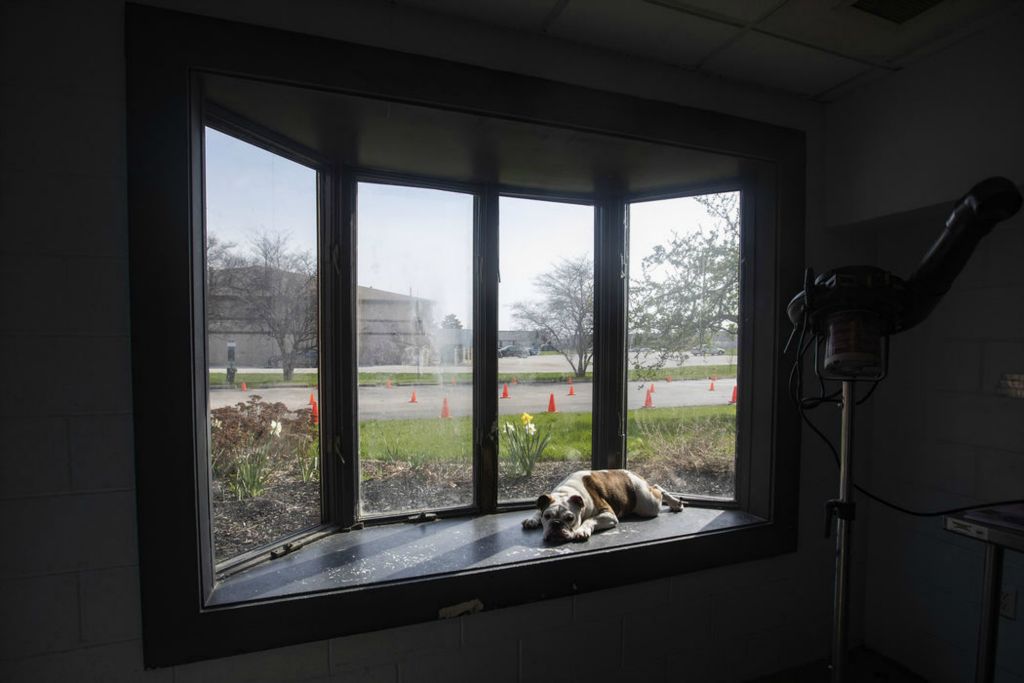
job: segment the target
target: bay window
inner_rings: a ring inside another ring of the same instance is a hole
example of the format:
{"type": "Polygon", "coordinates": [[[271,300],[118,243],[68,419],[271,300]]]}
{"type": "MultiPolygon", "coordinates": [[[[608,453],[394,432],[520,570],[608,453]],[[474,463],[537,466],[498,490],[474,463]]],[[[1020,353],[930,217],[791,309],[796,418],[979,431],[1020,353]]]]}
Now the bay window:
{"type": "Polygon", "coordinates": [[[129,139],[135,429],[146,663],[161,665],[439,618],[467,600],[488,609],[786,552],[795,546],[797,421],[786,403],[780,356],[785,337],[783,293],[799,282],[804,139],[792,131],[736,118],[503,73],[150,8],[129,6],[129,139]],[[518,525],[537,497],[575,469],[630,467],[690,502],[686,513],[633,522],[570,547],[550,548],[518,525]]]}

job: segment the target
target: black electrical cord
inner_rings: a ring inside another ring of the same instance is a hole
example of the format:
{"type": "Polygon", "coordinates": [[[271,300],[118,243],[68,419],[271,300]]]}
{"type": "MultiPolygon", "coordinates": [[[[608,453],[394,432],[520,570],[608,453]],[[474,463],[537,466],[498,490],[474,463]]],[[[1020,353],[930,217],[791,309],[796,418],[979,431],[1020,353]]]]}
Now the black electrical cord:
{"type": "MultiPolygon", "coordinates": [[[[806,410],[815,408],[825,403],[842,403],[834,399],[842,393],[839,391],[826,395],[823,381],[819,377],[820,397],[801,398],[802,390],[802,367],[805,354],[814,338],[803,344],[803,338],[806,327],[806,313],[800,336],[800,342],[797,346],[797,356],[790,374],[790,394],[803,421],[827,445],[833,456],[835,464],[839,466],[839,454],[832,442],[817,426],[812,423],[806,414],[806,410]],[[795,377],[797,386],[792,385],[795,377]]],[[[967,511],[1004,505],[1024,503],[1024,499],[1006,500],[926,512],[912,510],[887,500],[854,483],[855,490],[872,500],[892,509],[915,517],[933,517],[954,514],[967,511]]],[[[864,396],[856,401],[857,406],[864,403],[872,394],[880,382],[876,380],[864,396]]]]}
{"type": "Polygon", "coordinates": [[[875,390],[880,383],[881,380],[876,380],[866,394],[861,398],[856,401],[857,406],[858,405],[862,404],[868,400],[875,390]]]}

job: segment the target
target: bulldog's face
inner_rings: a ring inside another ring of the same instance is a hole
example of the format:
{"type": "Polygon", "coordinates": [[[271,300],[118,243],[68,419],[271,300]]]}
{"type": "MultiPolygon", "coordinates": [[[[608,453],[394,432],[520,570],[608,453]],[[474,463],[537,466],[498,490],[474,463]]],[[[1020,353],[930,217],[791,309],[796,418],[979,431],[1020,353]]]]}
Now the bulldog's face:
{"type": "Polygon", "coordinates": [[[537,501],[537,507],[542,511],[541,518],[543,530],[543,540],[547,542],[561,542],[571,540],[574,532],[580,525],[585,504],[583,498],[579,495],[566,496],[562,495],[542,494],[537,501]]]}

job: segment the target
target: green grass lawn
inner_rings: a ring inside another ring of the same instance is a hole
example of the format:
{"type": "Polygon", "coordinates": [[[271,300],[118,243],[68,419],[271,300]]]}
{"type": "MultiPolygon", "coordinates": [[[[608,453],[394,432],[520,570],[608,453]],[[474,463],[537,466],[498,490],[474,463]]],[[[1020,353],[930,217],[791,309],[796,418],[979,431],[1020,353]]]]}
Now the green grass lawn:
{"type": "MultiPolygon", "coordinates": [[[[291,381],[285,382],[281,373],[236,373],[234,386],[240,386],[244,381],[249,388],[273,385],[302,386],[316,386],[318,382],[318,373],[294,373],[291,381]]],[[[209,383],[210,387],[219,386],[231,386],[227,384],[226,372],[209,372],[209,383]]]]}
{"type": "MultiPolygon", "coordinates": [[[[414,373],[359,373],[359,386],[383,386],[390,377],[393,385],[401,386],[450,384],[454,377],[457,384],[469,384],[472,380],[472,374],[468,372],[438,375],[424,372],[418,375],[414,373]]],[[[630,370],[630,381],[664,380],[670,376],[673,380],[702,379],[712,375],[720,378],[732,378],[736,376],[736,365],[710,365],[664,368],[654,371],[644,371],[630,370]]],[[[285,382],[280,373],[237,373],[235,379],[236,387],[244,381],[249,388],[274,385],[297,386],[315,386],[318,382],[318,373],[295,373],[291,381],[285,382]]],[[[498,383],[511,383],[514,379],[522,383],[556,383],[566,381],[570,373],[548,372],[532,373],[499,373],[498,383]]],[[[210,386],[227,386],[226,372],[210,372],[209,377],[210,386]]],[[[590,382],[593,374],[589,372],[582,378],[574,378],[578,382],[590,382]]]]}
{"type": "MultiPolygon", "coordinates": [[[[656,457],[681,442],[705,445],[716,452],[731,454],[734,450],[735,430],[735,405],[640,409],[629,411],[627,428],[629,456],[637,458],[656,457]]],[[[367,459],[394,460],[470,460],[472,451],[472,425],[469,416],[451,419],[373,420],[360,422],[360,457],[367,459]]],[[[533,413],[534,422],[543,434],[550,430],[552,438],[541,459],[551,461],[589,459],[591,452],[592,415],[588,413],[533,413]]],[[[519,414],[499,417],[499,430],[509,420],[519,426],[519,414]]]]}

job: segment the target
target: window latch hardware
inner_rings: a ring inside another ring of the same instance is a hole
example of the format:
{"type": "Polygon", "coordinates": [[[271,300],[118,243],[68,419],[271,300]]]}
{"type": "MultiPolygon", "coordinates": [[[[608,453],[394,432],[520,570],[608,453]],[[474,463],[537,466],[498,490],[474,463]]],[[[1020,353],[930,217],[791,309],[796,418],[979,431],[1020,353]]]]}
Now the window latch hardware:
{"type": "Polygon", "coordinates": [[[336,455],[343,465],[346,462],[341,445],[341,441],[339,436],[335,436],[333,441],[333,445],[334,451],[336,455]]]}
{"type": "Polygon", "coordinates": [[[339,245],[335,244],[333,247],[331,254],[332,265],[336,274],[342,274],[342,266],[341,249],[339,245]]]}
{"type": "Polygon", "coordinates": [[[276,559],[280,558],[296,549],[295,544],[289,542],[277,548],[273,549],[270,553],[271,559],[276,559]]]}
{"type": "Polygon", "coordinates": [[[437,520],[437,516],[436,513],[428,512],[422,512],[407,517],[406,521],[409,523],[417,523],[432,522],[437,520]]]}
{"type": "Polygon", "coordinates": [[[825,508],[825,538],[830,538],[833,522],[835,518],[851,521],[855,519],[855,508],[856,506],[854,502],[843,502],[837,499],[826,501],[825,508]]]}

